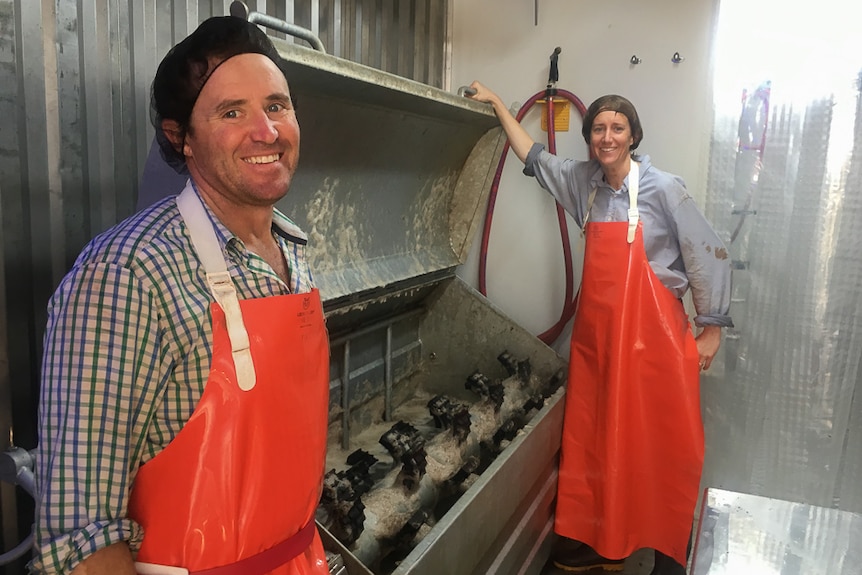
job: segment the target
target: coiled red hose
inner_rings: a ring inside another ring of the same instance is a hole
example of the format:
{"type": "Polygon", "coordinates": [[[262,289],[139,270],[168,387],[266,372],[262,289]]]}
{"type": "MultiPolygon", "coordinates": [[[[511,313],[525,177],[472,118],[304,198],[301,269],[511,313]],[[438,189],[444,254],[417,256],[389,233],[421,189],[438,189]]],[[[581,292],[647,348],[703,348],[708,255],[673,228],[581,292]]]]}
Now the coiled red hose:
{"type": "MultiPolygon", "coordinates": [[[[558,338],[566,324],[575,312],[574,279],[570,238],[564,208],[557,202],[556,209],[562,244],[566,278],[565,301],[560,318],[551,328],[538,335],[539,339],[549,345],[558,338]]],[[[545,98],[548,104],[546,108],[548,141],[548,151],[552,154],[556,154],[556,147],[553,98],[559,96],[571,102],[579,112],[582,118],[586,116],[586,107],[580,99],[569,91],[557,89],[548,89],[534,95],[523,104],[515,118],[520,123],[526,114],[540,99],[545,98]]],[[[489,241],[497,195],[502,174],[510,145],[507,140],[492,183],[483,229],[479,265],[479,292],[487,296],[486,283],[487,257],[489,241]]]]}

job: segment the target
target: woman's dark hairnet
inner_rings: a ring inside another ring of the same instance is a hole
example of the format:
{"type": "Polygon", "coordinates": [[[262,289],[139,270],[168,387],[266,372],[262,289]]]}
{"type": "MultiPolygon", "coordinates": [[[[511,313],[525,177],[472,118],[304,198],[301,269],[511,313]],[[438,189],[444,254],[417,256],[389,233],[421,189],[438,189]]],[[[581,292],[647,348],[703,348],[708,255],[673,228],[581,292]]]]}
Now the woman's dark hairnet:
{"type": "Polygon", "coordinates": [[[599,97],[589,107],[583,121],[582,134],[588,146],[590,143],[590,136],[593,123],[597,115],[605,111],[612,111],[623,114],[628,120],[632,135],[633,142],[629,149],[635,150],[638,146],[643,137],[643,132],[640,120],[634,105],[627,99],[621,96],[612,94],[599,97]]]}
{"type": "Polygon", "coordinates": [[[162,121],[168,119],[176,121],[183,139],[187,132],[192,110],[203,86],[216,68],[231,57],[246,53],[259,53],[269,58],[285,73],[284,61],[266,34],[255,25],[241,18],[230,16],[208,18],[191,34],[171,49],[159,65],[152,85],[151,98],[151,121],[155,129],[162,156],[178,173],[186,172],[186,162],[181,148],[177,150],[162,130],[162,121]]]}

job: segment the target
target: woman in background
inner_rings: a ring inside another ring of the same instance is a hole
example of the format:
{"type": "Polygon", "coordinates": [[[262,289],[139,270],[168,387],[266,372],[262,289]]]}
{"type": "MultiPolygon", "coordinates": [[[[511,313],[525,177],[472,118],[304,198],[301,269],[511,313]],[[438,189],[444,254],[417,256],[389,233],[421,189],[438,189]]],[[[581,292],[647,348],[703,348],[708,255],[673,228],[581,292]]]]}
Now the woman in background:
{"type": "Polygon", "coordinates": [[[593,157],[587,161],[557,158],[535,143],[493,91],[474,81],[472,99],[491,104],[517,156],[525,164],[524,173],[535,178],[569,212],[585,234],[585,257],[572,338],[554,531],[560,536],[551,557],[559,569],[578,573],[592,569],[622,570],[624,558],[641,547],[656,549],[653,575],[684,574],[701,474],[704,447],[699,398],[699,371],[708,369],[720,346],[722,327],[730,327],[731,268],[727,250],[688,193],[681,178],[653,167],[648,157],[633,154],[644,135],[635,107],[621,95],[602,96],[590,105],[581,131],[593,157]],[[680,298],[691,288],[699,334],[694,338],[680,298]]]}

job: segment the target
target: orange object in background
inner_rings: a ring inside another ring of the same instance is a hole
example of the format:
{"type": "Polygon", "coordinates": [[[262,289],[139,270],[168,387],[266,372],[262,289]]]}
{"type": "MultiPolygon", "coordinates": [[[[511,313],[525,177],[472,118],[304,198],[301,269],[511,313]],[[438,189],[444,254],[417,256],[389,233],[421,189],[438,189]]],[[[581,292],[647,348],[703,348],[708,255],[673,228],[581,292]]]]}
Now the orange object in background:
{"type": "MultiPolygon", "coordinates": [[[[570,101],[561,97],[560,99],[553,99],[554,125],[554,132],[565,132],[569,131],[570,121],[570,101]]],[[[542,113],[541,118],[541,129],[546,132],[548,131],[548,120],[547,113],[542,113]]],[[[547,100],[543,99],[536,102],[546,106],[547,100]]]]}

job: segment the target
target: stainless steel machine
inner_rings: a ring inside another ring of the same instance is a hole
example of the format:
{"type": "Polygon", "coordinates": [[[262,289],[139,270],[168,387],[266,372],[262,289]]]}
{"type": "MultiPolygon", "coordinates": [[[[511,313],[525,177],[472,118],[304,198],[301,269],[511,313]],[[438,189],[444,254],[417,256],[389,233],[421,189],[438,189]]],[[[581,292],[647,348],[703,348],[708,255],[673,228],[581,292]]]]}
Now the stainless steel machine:
{"type": "Polygon", "coordinates": [[[343,555],[349,573],[404,574],[539,573],[548,551],[562,418],[562,389],[565,363],[557,354],[511,320],[454,274],[464,260],[481,219],[505,138],[491,109],[468,99],[302,47],[278,43],[282,55],[290,62],[289,79],[303,133],[300,166],[282,208],[308,233],[312,267],[323,298],[331,340],[331,416],[327,478],[318,519],[333,550],[343,555]]]}

